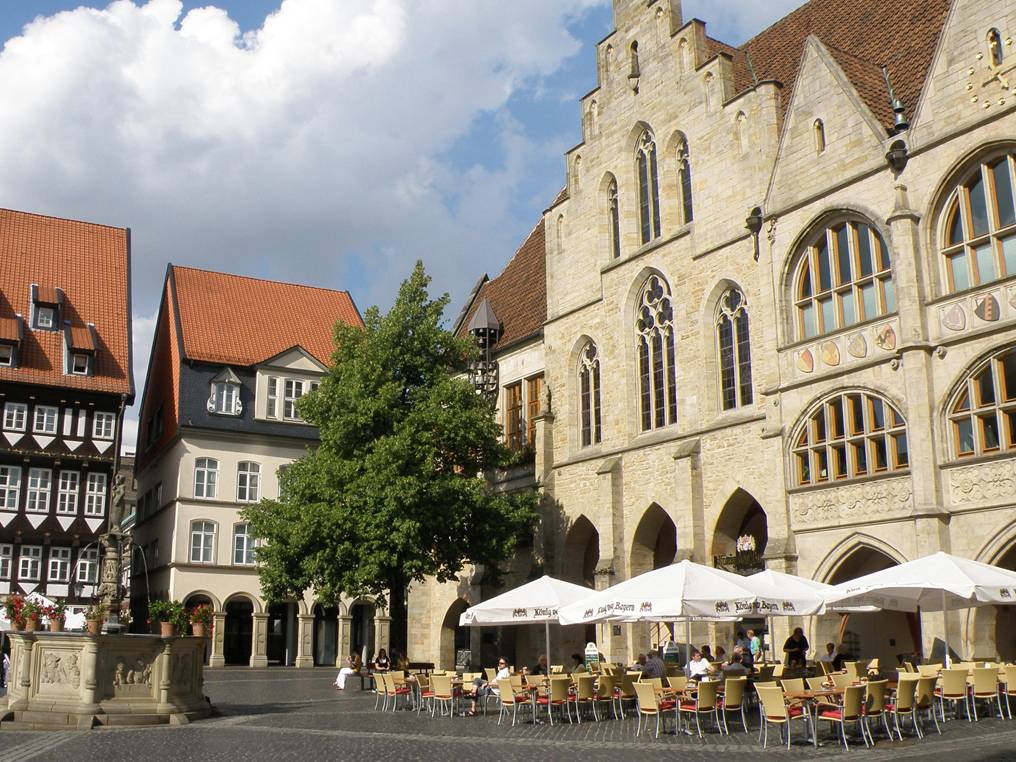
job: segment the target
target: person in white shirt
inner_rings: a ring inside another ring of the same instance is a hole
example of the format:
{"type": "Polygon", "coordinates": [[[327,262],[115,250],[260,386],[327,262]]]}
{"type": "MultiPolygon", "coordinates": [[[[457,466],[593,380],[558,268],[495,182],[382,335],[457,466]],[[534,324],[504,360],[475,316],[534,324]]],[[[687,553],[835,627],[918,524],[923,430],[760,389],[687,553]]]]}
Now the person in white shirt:
{"type": "Polygon", "coordinates": [[[711,665],[709,661],[705,659],[700,651],[696,650],[692,652],[691,659],[687,668],[689,678],[698,679],[708,676],[711,671],[711,665]]]}
{"type": "Polygon", "coordinates": [[[475,716],[477,707],[477,702],[490,694],[497,696],[500,694],[500,689],[497,681],[502,680],[510,679],[510,671],[506,661],[503,657],[498,660],[498,670],[494,682],[484,682],[481,678],[477,678],[474,682],[475,688],[472,695],[471,708],[469,712],[469,716],[475,716]]]}
{"type": "Polygon", "coordinates": [[[831,642],[826,644],[826,652],[820,656],[818,660],[821,662],[831,663],[834,662],[836,656],[835,649],[835,645],[831,642]]]}

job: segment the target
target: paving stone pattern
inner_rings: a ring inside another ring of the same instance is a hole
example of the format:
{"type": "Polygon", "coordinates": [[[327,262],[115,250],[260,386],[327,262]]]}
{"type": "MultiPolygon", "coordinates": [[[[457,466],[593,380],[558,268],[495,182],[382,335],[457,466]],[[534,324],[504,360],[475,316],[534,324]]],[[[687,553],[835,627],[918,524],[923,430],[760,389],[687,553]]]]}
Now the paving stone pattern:
{"type": "Polygon", "coordinates": [[[544,760],[580,756],[584,762],[679,759],[684,760],[715,759],[716,753],[735,755],[738,762],[747,759],[922,759],[961,762],[1016,760],[1016,721],[948,722],[943,736],[931,735],[925,741],[879,742],[877,750],[852,749],[847,754],[831,740],[817,751],[796,735],[793,749],[758,750],[755,725],[749,735],[733,728],[729,737],[710,733],[703,739],[684,736],[635,737],[635,720],[546,725],[497,726],[495,712],[486,717],[431,717],[406,711],[384,714],[374,711],[374,694],[355,688],[342,694],[332,689],[333,670],[221,669],[206,671],[206,690],[221,716],[184,727],[56,732],[0,732],[0,762],[28,760],[120,760],[201,761],[369,759],[373,762],[424,760],[460,762],[465,759],[544,760]]]}

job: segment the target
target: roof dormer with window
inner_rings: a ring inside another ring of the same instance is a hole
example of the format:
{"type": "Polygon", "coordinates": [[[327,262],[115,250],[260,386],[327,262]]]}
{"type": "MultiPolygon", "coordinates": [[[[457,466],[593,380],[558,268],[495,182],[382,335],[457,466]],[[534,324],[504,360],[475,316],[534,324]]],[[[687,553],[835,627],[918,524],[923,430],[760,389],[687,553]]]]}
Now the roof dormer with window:
{"type": "Polygon", "coordinates": [[[64,301],[64,293],[61,288],[50,286],[42,286],[33,283],[30,288],[30,326],[34,330],[58,331],[61,326],[61,314],[64,301]]]}
{"type": "Polygon", "coordinates": [[[18,353],[22,343],[24,330],[24,321],[19,314],[12,317],[0,317],[0,367],[14,368],[18,366],[18,353]]]}
{"type": "Polygon", "coordinates": [[[240,393],[242,384],[239,378],[228,366],[213,378],[210,385],[210,395],[207,402],[207,409],[209,413],[220,415],[241,416],[243,409],[240,393]]]}
{"type": "Polygon", "coordinates": [[[69,375],[92,376],[94,371],[96,348],[96,334],[94,325],[90,323],[84,326],[76,327],[64,325],[64,373],[69,375]]]}

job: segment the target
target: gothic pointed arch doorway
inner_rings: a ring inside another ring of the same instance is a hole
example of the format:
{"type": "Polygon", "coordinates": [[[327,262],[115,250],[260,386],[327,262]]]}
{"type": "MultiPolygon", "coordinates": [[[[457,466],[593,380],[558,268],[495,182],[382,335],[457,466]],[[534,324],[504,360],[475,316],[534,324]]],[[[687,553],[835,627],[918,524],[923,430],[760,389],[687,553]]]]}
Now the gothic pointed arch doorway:
{"type": "MultiPolygon", "coordinates": [[[[634,577],[640,574],[667,566],[674,562],[677,554],[678,544],[676,524],[658,503],[652,503],[645,511],[634,532],[629,563],[629,578],[634,577]]],[[[671,623],[640,623],[632,626],[631,630],[633,642],[628,645],[634,649],[632,653],[638,653],[675,637],[671,623]]]]}
{"type": "Polygon", "coordinates": [[[720,513],[713,532],[712,555],[714,566],[742,574],[751,574],[762,570],[765,565],[763,560],[769,536],[767,515],[758,500],[744,489],[738,488],[731,494],[720,513]]]}

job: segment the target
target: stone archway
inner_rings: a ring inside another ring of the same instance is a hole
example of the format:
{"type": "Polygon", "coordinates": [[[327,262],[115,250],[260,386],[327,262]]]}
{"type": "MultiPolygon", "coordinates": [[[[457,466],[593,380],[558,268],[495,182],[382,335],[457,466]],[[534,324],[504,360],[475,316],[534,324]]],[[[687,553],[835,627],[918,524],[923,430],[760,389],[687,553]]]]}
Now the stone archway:
{"type": "MultiPolygon", "coordinates": [[[[668,514],[658,504],[654,503],[647,508],[635,529],[629,562],[630,578],[646,572],[665,567],[673,563],[676,557],[678,547],[676,526],[668,514]]],[[[629,644],[635,653],[675,637],[670,624],[640,623],[632,626],[631,631],[632,640],[629,644]]]]}
{"type": "Polygon", "coordinates": [[[765,567],[762,560],[769,539],[767,515],[759,502],[748,491],[738,488],[731,494],[720,513],[713,534],[711,554],[715,565],[735,572],[749,574],[760,570],[765,567]],[[747,547],[739,549],[738,542],[747,547]]]}
{"type": "Polygon", "coordinates": [[[444,617],[441,628],[439,668],[451,669],[459,666],[458,653],[470,650],[470,628],[458,625],[461,614],[468,608],[467,602],[461,598],[457,598],[448,608],[444,617]]]}
{"type": "Polygon", "coordinates": [[[338,658],[337,650],[338,624],[338,608],[334,606],[328,606],[318,603],[313,608],[314,619],[313,640],[313,657],[315,666],[335,666],[338,658]]]}
{"type": "Polygon", "coordinates": [[[578,518],[569,529],[565,541],[562,576],[565,580],[595,589],[595,572],[599,559],[599,532],[588,518],[583,515],[578,518]]]}
{"type": "Polygon", "coordinates": [[[255,608],[251,599],[241,596],[237,596],[227,601],[224,607],[225,615],[223,653],[226,665],[250,665],[254,628],[253,616],[255,608]]]}
{"type": "MultiPolygon", "coordinates": [[[[372,601],[360,599],[349,607],[350,623],[350,632],[349,645],[351,653],[355,653],[363,656],[366,648],[367,659],[374,657],[375,639],[375,625],[376,605],[372,601]]],[[[348,655],[344,654],[340,656],[344,659],[348,655]]]]}
{"type": "MultiPolygon", "coordinates": [[[[843,615],[825,615],[816,621],[816,642],[811,644],[813,653],[823,653],[827,642],[838,643],[841,630],[843,634],[842,642],[848,654],[856,659],[879,658],[883,667],[893,668],[901,655],[910,656],[921,652],[921,632],[919,615],[887,610],[869,613],[852,613],[848,615],[844,626],[843,615]]],[[[859,544],[842,556],[825,581],[830,584],[837,584],[896,565],[898,561],[879,549],[866,544],[859,544]]]]}
{"type": "MultiPolygon", "coordinates": [[[[995,643],[998,658],[1008,663],[1016,660],[1016,606],[990,606],[995,612],[995,643]]],[[[1012,571],[1016,571],[1016,543],[994,564],[1000,567],[1012,571]]]]}

